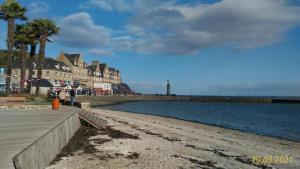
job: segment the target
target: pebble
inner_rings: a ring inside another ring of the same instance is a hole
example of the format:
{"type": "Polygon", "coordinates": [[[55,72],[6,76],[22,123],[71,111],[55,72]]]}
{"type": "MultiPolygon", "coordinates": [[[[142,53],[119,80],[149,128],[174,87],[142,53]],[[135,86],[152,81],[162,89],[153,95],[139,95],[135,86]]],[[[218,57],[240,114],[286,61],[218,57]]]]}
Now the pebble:
{"type": "Polygon", "coordinates": [[[5,106],[0,106],[0,110],[41,110],[50,109],[53,107],[50,105],[3,105],[5,106]]]}

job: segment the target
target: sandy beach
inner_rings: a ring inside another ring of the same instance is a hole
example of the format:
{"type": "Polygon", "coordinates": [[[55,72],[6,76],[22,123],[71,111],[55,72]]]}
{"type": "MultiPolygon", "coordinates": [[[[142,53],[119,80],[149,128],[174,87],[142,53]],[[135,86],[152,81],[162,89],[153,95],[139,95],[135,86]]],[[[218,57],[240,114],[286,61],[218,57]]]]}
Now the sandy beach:
{"type": "Polygon", "coordinates": [[[60,154],[47,169],[98,169],[134,168],[138,169],[145,168],[183,169],[194,168],[217,169],[239,169],[243,168],[247,169],[256,168],[288,168],[293,169],[300,168],[300,143],[236,131],[202,124],[167,118],[108,110],[92,109],[92,111],[97,113],[99,117],[107,121],[107,128],[99,130],[91,127],[83,126],[60,154]],[[267,158],[260,163],[254,163],[252,159],[259,156],[267,158]],[[278,160],[282,157],[289,157],[285,159],[278,160]]]}

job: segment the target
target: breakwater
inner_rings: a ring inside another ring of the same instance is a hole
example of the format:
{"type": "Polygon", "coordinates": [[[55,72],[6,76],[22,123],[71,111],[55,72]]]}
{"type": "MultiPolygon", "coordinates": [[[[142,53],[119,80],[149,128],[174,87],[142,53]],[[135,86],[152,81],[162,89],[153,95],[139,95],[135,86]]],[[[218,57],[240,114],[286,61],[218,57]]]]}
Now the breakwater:
{"type": "Polygon", "coordinates": [[[93,106],[102,106],[106,105],[119,104],[124,102],[141,101],[184,101],[205,102],[218,102],[239,103],[300,103],[300,98],[298,97],[257,97],[235,96],[168,96],[146,95],[138,95],[136,96],[79,96],[77,97],[77,101],[82,102],[90,102],[92,107],[93,106]]]}

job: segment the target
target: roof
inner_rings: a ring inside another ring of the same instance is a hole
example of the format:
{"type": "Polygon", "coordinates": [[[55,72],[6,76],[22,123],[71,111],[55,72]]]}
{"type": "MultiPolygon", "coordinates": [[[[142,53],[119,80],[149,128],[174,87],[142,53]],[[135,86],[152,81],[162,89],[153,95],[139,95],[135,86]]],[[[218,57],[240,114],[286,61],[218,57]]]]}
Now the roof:
{"type": "Polygon", "coordinates": [[[88,63],[84,62],[83,61],[84,68],[87,68],[88,67],[88,63]]]}
{"type": "Polygon", "coordinates": [[[87,67],[89,74],[89,75],[93,75],[97,68],[97,65],[91,65],[87,67]]]}
{"type": "Polygon", "coordinates": [[[99,64],[99,68],[102,73],[107,66],[107,64],[99,64]]]}
{"type": "Polygon", "coordinates": [[[67,59],[73,64],[71,65],[75,65],[75,61],[77,61],[79,59],[80,55],[81,54],[65,54],[67,53],[64,54],[67,59]]]}
{"type": "Polygon", "coordinates": [[[53,87],[53,85],[48,81],[50,80],[45,79],[41,79],[40,78],[39,83],[35,77],[32,82],[33,87],[34,86],[37,86],[38,83],[40,87],[53,87]]]}
{"type": "MultiPolygon", "coordinates": [[[[55,60],[51,58],[44,58],[43,62],[42,63],[43,65],[43,69],[48,70],[55,70],[65,72],[71,72],[71,69],[64,63],[60,61],[55,60]]],[[[13,63],[12,67],[15,68],[20,68],[21,66],[21,58],[17,58],[13,63]]],[[[29,64],[31,63],[27,62],[26,63],[26,68],[29,68],[29,64]]],[[[37,61],[35,61],[34,64],[37,65],[37,61]]],[[[35,69],[37,68],[36,66],[35,69]]]]}
{"type": "Polygon", "coordinates": [[[90,65],[89,67],[88,65],[88,69],[94,71],[96,70],[97,66],[98,65],[90,65]]]}
{"type": "Polygon", "coordinates": [[[115,68],[109,67],[109,71],[115,71],[115,68]]]}

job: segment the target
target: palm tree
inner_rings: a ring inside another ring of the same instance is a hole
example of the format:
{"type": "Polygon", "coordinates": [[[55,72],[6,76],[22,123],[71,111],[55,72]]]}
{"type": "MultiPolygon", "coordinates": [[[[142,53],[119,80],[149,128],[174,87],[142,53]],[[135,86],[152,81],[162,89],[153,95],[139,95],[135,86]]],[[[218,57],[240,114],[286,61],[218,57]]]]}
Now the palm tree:
{"type": "Polygon", "coordinates": [[[27,25],[18,25],[16,26],[15,37],[15,46],[20,49],[21,61],[21,70],[20,87],[20,88],[23,93],[24,89],[25,76],[26,68],[26,63],[27,45],[30,43],[31,27],[30,27],[27,25]]]}
{"type": "Polygon", "coordinates": [[[28,29],[27,35],[27,39],[29,40],[30,49],[29,58],[29,66],[28,81],[31,83],[28,83],[26,91],[29,93],[30,93],[31,89],[31,84],[33,73],[35,57],[36,48],[38,41],[38,33],[33,27],[33,22],[28,22],[27,21],[26,26],[28,29]]]}
{"type": "MultiPolygon", "coordinates": [[[[42,63],[45,56],[45,54],[46,42],[48,41],[52,42],[47,38],[59,32],[59,28],[56,26],[54,22],[48,19],[39,19],[37,20],[33,20],[32,23],[34,30],[36,30],[38,34],[39,40],[39,46],[38,63],[38,68],[37,79],[40,80],[42,76],[42,71],[43,67],[42,63]]],[[[40,94],[39,93],[39,83],[37,83],[36,90],[36,95],[40,94]]]]}
{"type": "Polygon", "coordinates": [[[13,49],[14,43],[14,35],[15,19],[27,20],[26,19],[25,14],[27,10],[14,0],[5,0],[5,2],[0,6],[1,16],[0,14],[1,19],[7,20],[8,24],[7,43],[8,52],[7,69],[6,88],[6,94],[8,95],[10,91],[11,80],[12,70],[13,49]]]}

